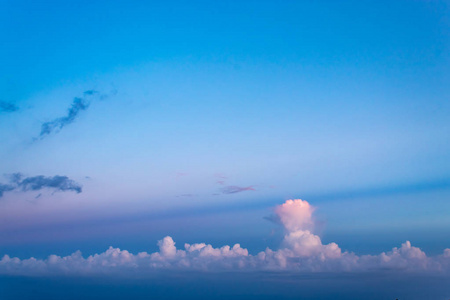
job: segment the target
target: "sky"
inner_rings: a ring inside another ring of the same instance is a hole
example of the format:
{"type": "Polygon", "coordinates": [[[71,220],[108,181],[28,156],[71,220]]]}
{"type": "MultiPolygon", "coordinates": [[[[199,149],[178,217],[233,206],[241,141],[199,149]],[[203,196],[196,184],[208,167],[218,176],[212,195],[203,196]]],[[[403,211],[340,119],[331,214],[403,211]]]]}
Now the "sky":
{"type": "Polygon", "coordinates": [[[450,290],[441,284],[450,275],[450,83],[450,3],[446,1],[171,1],[0,1],[0,159],[0,283],[0,294],[6,299],[32,299],[33,295],[56,300],[69,290],[110,298],[107,287],[116,286],[118,298],[132,290],[136,297],[176,298],[188,291],[196,298],[229,297],[230,285],[238,297],[327,299],[331,295],[341,295],[342,299],[370,294],[375,299],[400,297],[423,299],[424,295],[449,298],[450,290]],[[15,287],[40,285],[39,292],[18,294],[15,287]],[[417,282],[418,290],[411,294],[405,292],[406,281],[417,282]],[[204,293],[205,277],[217,286],[204,293]],[[119,273],[132,274],[138,278],[125,282],[119,273]],[[275,288],[260,289],[262,282],[272,282],[275,288]],[[145,285],[146,279],[161,276],[153,285],[145,285]],[[358,288],[350,292],[354,278],[360,278],[358,288]],[[182,294],[163,294],[174,287],[182,294]],[[398,278],[396,284],[381,278],[398,278]],[[68,278],[56,280],[62,273],[68,278]],[[235,275],[240,284],[231,282],[235,275]]]}

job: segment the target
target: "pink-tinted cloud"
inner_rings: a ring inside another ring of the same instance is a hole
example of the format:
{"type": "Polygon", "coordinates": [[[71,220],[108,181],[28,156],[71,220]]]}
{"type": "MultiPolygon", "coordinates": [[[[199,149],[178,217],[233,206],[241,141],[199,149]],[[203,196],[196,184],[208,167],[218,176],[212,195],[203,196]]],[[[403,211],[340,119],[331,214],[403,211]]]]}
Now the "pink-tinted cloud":
{"type": "Polygon", "coordinates": [[[222,173],[216,173],[213,175],[217,178],[222,179],[226,179],[229,178],[222,173]]]}
{"type": "Polygon", "coordinates": [[[315,209],[306,201],[297,199],[295,200],[288,200],[283,204],[280,205],[275,208],[275,212],[278,217],[285,228],[290,232],[305,229],[312,229],[313,224],[312,215],[315,209]]]}
{"type": "Polygon", "coordinates": [[[228,177],[221,173],[216,173],[215,175],[214,173],[214,178],[215,176],[218,180],[215,182],[220,185],[225,185],[225,179],[229,178],[228,177]]]}

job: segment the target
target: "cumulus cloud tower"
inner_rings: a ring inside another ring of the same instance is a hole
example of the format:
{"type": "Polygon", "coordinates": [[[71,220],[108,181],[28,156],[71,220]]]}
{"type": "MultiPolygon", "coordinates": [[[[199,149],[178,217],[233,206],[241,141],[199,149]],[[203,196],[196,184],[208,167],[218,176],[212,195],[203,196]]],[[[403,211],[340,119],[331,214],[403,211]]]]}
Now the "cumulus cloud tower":
{"type": "Polygon", "coordinates": [[[284,203],[280,205],[275,208],[275,212],[283,225],[288,232],[294,232],[300,230],[312,230],[313,226],[313,222],[312,215],[315,209],[308,202],[300,199],[296,199],[294,200],[288,200],[284,203]]]}

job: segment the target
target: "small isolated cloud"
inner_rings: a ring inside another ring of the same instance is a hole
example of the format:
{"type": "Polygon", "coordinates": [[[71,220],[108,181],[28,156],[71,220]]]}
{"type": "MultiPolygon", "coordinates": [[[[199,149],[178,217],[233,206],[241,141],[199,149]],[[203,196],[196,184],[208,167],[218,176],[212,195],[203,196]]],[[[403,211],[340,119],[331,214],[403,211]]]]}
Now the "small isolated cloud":
{"type": "Polygon", "coordinates": [[[247,191],[255,191],[255,188],[252,186],[245,187],[233,186],[227,186],[223,188],[222,187],[221,192],[224,194],[232,194],[247,191]]]}
{"type": "Polygon", "coordinates": [[[178,248],[174,240],[168,235],[158,242],[159,251],[152,253],[142,252],[133,254],[126,250],[111,247],[102,253],[84,257],[79,250],[69,256],[63,257],[51,255],[46,259],[40,260],[32,258],[22,260],[5,255],[0,261],[0,274],[31,275],[76,275],[115,274],[119,276],[125,274],[145,274],[155,271],[201,271],[205,272],[216,271],[238,271],[249,272],[270,271],[294,273],[308,273],[329,272],[338,273],[384,272],[428,274],[450,276],[450,249],[445,249],[442,255],[429,257],[420,249],[414,246],[408,241],[390,251],[375,255],[357,255],[351,252],[344,251],[335,243],[323,244],[320,238],[311,231],[313,220],[312,216],[314,209],[308,202],[301,200],[288,200],[274,210],[285,230],[285,236],[278,250],[273,250],[269,248],[254,255],[250,254],[248,250],[239,244],[227,245],[217,248],[205,243],[185,244],[183,248],[178,248]]]}
{"type": "Polygon", "coordinates": [[[0,184],[0,197],[3,197],[3,192],[16,190],[23,191],[38,191],[44,189],[51,189],[57,191],[73,191],[77,193],[82,193],[82,186],[78,183],[70,179],[66,176],[62,176],[58,175],[50,177],[47,177],[42,175],[30,177],[25,177],[20,173],[15,173],[13,174],[9,174],[10,184],[0,184]]]}
{"type": "Polygon", "coordinates": [[[18,110],[19,108],[13,103],[4,101],[0,101],[0,112],[14,112],[18,110]]]}
{"type": "Polygon", "coordinates": [[[84,92],[83,95],[86,96],[97,94],[98,94],[98,92],[94,90],[88,90],[84,92]]]}

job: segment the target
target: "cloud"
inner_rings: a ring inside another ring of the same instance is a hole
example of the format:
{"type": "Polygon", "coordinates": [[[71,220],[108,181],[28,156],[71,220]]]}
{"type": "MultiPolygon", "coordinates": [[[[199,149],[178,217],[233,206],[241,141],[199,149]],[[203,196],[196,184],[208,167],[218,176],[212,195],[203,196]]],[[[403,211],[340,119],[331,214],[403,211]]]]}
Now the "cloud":
{"type": "Polygon", "coordinates": [[[226,179],[229,178],[222,173],[216,173],[213,175],[217,178],[222,179],[226,179]]]}
{"type": "Polygon", "coordinates": [[[46,259],[38,259],[32,258],[26,259],[12,258],[5,254],[0,261],[0,274],[31,275],[78,275],[115,274],[119,276],[125,274],[145,274],[150,272],[167,271],[231,271],[254,272],[267,271],[304,273],[315,272],[351,273],[372,272],[415,273],[420,274],[431,273],[435,276],[439,274],[450,277],[450,249],[445,249],[442,255],[428,257],[424,252],[407,241],[398,248],[376,255],[363,255],[359,256],[353,253],[341,250],[336,243],[323,244],[320,237],[311,232],[314,208],[306,201],[300,200],[289,200],[278,206],[274,210],[285,230],[285,234],[282,244],[278,250],[267,249],[254,255],[249,254],[248,250],[237,244],[231,246],[227,245],[217,248],[205,243],[185,244],[183,248],[178,249],[175,242],[169,235],[158,242],[159,251],[152,253],[142,252],[133,254],[126,250],[111,247],[102,253],[84,257],[79,250],[68,256],[62,257],[55,255],[51,255],[46,259]]]}
{"type": "Polygon", "coordinates": [[[246,191],[254,191],[256,190],[252,187],[254,186],[243,187],[235,186],[227,186],[223,188],[222,187],[221,192],[224,194],[232,194],[241,192],[246,191]]]}
{"type": "MultiPolygon", "coordinates": [[[[51,121],[45,122],[41,125],[41,129],[40,133],[39,138],[42,139],[46,136],[54,132],[58,132],[66,126],[74,122],[82,111],[84,111],[88,109],[91,103],[92,97],[97,96],[99,100],[103,100],[109,96],[106,94],[101,94],[97,91],[93,90],[88,90],[83,93],[83,97],[76,97],[74,98],[70,107],[67,112],[67,116],[57,118],[51,121]]],[[[111,94],[113,94],[117,91],[112,91],[111,94]]]]}
{"type": "Polygon", "coordinates": [[[82,193],[82,186],[78,183],[70,179],[66,176],[62,176],[58,175],[51,177],[47,177],[42,175],[30,177],[25,177],[20,173],[14,173],[8,175],[10,180],[10,184],[0,184],[0,197],[3,197],[3,192],[16,190],[25,191],[37,191],[41,190],[45,188],[52,189],[56,191],[73,191],[77,193],[82,193]]]}
{"type": "Polygon", "coordinates": [[[82,193],[82,188],[79,184],[65,176],[61,176],[57,175],[52,177],[46,177],[41,175],[39,176],[29,177],[24,179],[19,183],[19,187],[21,187],[23,191],[27,191],[34,190],[32,191],[40,190],[44,188],[51,188],[60,191],[74,191],[78,193],[82,193]]]}
{"type": "Polygon", "coordinates": [[[0,112],[14,112],[18,110],[19,108],[14,104],[10,102],[0,101],[0,112]]]}
{"type": "Polygon", "coordinates": [[[221,173],[215,173],[214,176],[215,177],[217,178],[216,183],[220,185],[225,185],[226,179],[228,179],[228,177],[221,173]]]}
{"type": "Polygon", "coordinates": [[[68,110],[67,116],[61,117],[48,122],[42,123],[41,128],[40,137],[41,139],[46,136],[57,130],[60,130],[67,125],[73,123],[81,111],[86,110],[91,103],[84,98],[80,98],[76,97],[73,101],[71,106],[68,110]]]}
{"type": "Polygon", "coordinates": [[[0,184],[0,197],[2,197],[4,192],[15,190],[13,189],[16,188],[12,185],[4,184],[0,184]]]}
{"type": "Polygon", "coordinates": [[[84,92],[83,95],[87,96],[91,95],[98,94],[98,92],[94,90],[88,90],[84,92]]]}
{"type": "Polygon", "coordinates": [[[196,195],[194,194],[182,194],[175,197],[187,197],[191,198],[192,197],[196,197],[196,195]]]}
{"type": "Polygon", "coordinates": [[[287,200],[284,204],[280,205],[275,208],[275,212],[281,222],[288,231],[292,232],[303,229],[312,229],[313,225],[312,215],[315,209],[306,201],[297,199],[295,200],[287,200]]]}

